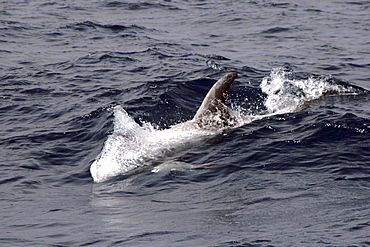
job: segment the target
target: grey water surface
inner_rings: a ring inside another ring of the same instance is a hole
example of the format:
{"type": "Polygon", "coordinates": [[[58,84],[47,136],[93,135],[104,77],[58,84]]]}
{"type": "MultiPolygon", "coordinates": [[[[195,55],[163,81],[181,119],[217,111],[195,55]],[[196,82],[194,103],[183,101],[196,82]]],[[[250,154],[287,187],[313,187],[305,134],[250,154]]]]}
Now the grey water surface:
{"type": "Polygon", "coordinates": [[[230,102],[249,114],[264,112],[265,95],[258,87],[274,68],[284,68],[295,73],[295,80],[314,76],[330,78],[336,83],[370,89],[370,1],[231,1],[170,0],[156,1],[114,1],[78,0],[72,1],[12,0],[0,2],[0,230],[0,246],[370,246],[370,97],[366,92],[354,95],[337,95],[313,102],[300,111],[269,117],[207,138],[155,160],[149,160],[146,166],[102,183],[94,183],[90,173],[90,166],[100,153],[107,138],[114,129],[112,107],[121,105],[138,124],[150,123],[160,129],[191,119],[211,85],[221,76],[234,70],[239,76],[230,90],[230,102]],[[156,166],[170,167],[153,173],[156,166]]]}

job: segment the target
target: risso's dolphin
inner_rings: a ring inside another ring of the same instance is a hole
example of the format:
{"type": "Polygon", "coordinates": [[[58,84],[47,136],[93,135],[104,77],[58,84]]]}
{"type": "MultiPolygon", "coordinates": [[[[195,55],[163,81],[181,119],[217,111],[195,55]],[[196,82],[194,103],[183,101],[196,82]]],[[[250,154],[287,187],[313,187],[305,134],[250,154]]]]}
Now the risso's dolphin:
{"type": "Polygon", "coordinates": [[[184,130],[195,128],[212,131],[220,131],[232,128],[237,125],[237,121],[232,115],[230,110],[226,104],[229,89],[231,85],[237,76],[238,73],[232,72],[227,74],[222,77],[214,84],[205,97],[201,105],[192,120],[173,126],[174,129],[180,128],[184,130]]]}
{"type": "Polygon", "coordinates": [[[101,182],[119,174],[123,174],[132,170],[145,164],[147,159],[154,159],[162,154],[164,150],[171,150],[182,143],[204,135],[219,133],[242,124],[236,120],[238,119],[231,110],[227,107],[226,102],[228,91],[232,83],[238,75],[235,73],[228,73],[217,81],[208,92],[194,117],[189,121],[175,125],[168,129],[153,131],[141,126],[128,116],[127,112],[119,105],[114,108],[115,119],[114,130],[113,134],[108,137],[100,154],[92,164],[90,168],[90,171],[95,182],[101,182]]]}

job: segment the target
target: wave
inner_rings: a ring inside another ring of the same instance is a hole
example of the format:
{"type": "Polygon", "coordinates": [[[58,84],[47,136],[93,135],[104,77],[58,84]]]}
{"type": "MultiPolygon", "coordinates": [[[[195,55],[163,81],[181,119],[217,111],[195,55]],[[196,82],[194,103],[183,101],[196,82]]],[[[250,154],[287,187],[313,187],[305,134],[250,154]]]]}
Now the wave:
{"type": "Polygon", "coordinates": [[[148,29],[144,27],[132,24],[132,25],[109,24],[100,24],[95,22],[89,21],[85,21],[83,22],[79,22],[71,24],[66,25],[65,28],[70,29],[72,29],[78,31],[83,31],[100,29],[107,30],[111,31],[115,33],[119,33],[124,31],[127,32],[135,33],[135,31],[142,31],[151,30],[153,31],[155,29],[148,29]]]}
{"type": "MultiPolygon", "coordinates": [[[[121,174],[125,174],[138,168],[149,165],[161,158],[166,158],[179,151],[190,147],[196,143],[209,137],[220,133],[225,129],[216,129],[206,130],[192,127],[188,128],[181,124],[173,126],[168,129],[158,129],[149,123],[142,123],[141,125],[135,122],[120,105],[113,107],[114,119],[114,132],[108,137],[100,154],[91,166],[90,171],[95,182],[101,182],[121,174]]],[[[264,101],[264,109],[253,113],[245,114],[247,110],[235,104],[232,108],[233,120],[232,126],[239,127],[253,121],[280,114],[292,113],[303,109],[314,101],[330,95],[341,94],[355,94],[367,92],[365,90],[326,76],[317,76],[293,72],[283,67],[273,69],[270,74],[263,79],[260,85],[263,94],[265,94],[264,101]]]]}
{"type": "Polygon", "coordinates": [[[267,30],[262,31],[261,33],[264,34],[273,34],[278,33],[291,31],[290,30],[289,28],[277,27],[273,27],[275,28],[271,28],[267,30]]]}
{"type": "Polygon", "coordinates": [[[138,10],[152,9],[171,10],[180,10],[179,8],[172,5],[168,5],[157,3],[146,2],[130,3],[118,1],[113,1],[111,2],[107,2],[105,5],[105,7],[112,8],[123,8],[127,10],[133,11],[138,10]]]}

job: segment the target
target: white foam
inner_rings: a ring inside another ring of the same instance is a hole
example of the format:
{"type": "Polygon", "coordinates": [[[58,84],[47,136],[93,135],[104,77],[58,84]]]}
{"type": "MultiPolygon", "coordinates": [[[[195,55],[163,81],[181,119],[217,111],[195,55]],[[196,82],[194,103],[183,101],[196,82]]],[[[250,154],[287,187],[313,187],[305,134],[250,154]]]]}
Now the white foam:
{"type": "Polygon", "coordinates": [[[264,78],[260,86],[263,92],[267,94],[267,97],[264,103],[269,113],[279,114],[290,113],[296,111],[307,102],[320,98],[329,92],[339,92],[343,91],[343,87],[329,82],[327,77],[322,77],[316,78],[312,76],[305,78],[295,78],[292,71],[286,71],[282,68],[277,68],[272,70],[270,76],[264,78]]]}

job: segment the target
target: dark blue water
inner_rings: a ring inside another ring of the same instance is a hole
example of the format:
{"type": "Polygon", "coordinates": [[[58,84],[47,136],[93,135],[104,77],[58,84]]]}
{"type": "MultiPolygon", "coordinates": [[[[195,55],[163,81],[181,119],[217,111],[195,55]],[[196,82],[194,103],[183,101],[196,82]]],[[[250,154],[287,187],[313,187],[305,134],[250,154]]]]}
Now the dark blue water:
{"type": "Polygon", "coordinates": [[[370,89],[370,1],[364,1],[183,1],[54,1],[0,1],[0,153],[1,185],[0,246],[370,246],[370,95],[365,91],[370,89]],[[145,157],[138,167],[100,183],[94,183],[89,167],[99,157],[108,137],[114,134],[115,122],[114,107],[120,106],[141,126],[154,126],[156,133],[173,125],[192,118],[208,90],[219,77],[232,70],[240,75],[231,87],[229,98],[231,106],[246,115],[259,115],[274,112],[270,116],[224,132],[178,143],[171,148],[165,147],[161,155],[145,157]],[[261,82],[276,82],[273,71],[287,71],[279,77],[283,86],[269,95],[261,89],[261,82]],[[339,86],[343,88],[330,97],[306,98],[324,85],[339,86]],[[309,99],[296,107],[289,108],[297,98],[309,99]],[[288,86],[293,82],[301,83],[302,88],[288,86]],[[308,91],[301,89],[311,82],[315,82],[308,91]],[[274,106],[291,110],[278,113],[274,106]],[[272,109],[267,106],[271,95],[272,109]]]}

